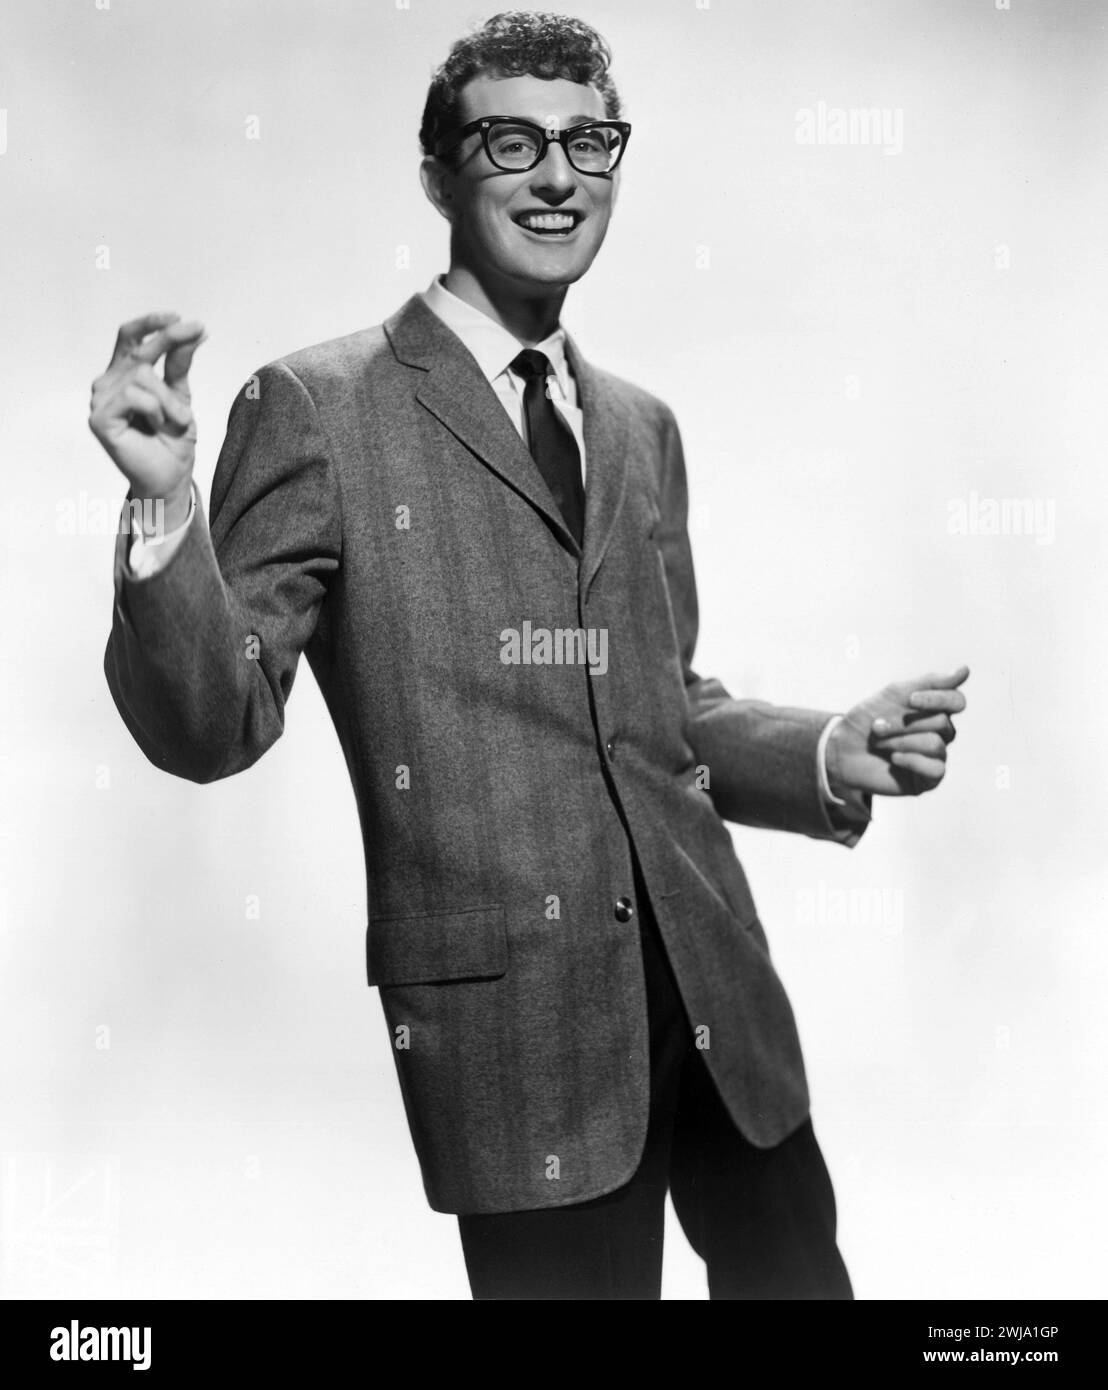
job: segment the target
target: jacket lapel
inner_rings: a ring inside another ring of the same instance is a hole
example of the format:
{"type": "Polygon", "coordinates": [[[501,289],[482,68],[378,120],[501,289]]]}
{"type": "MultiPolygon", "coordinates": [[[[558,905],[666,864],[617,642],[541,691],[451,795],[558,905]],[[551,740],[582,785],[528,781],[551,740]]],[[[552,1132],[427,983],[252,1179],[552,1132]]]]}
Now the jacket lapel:
{"type": "Polygon", "coordinates": [[[488,466],[546,517],[570,550],[577,551],[576,543],[530,453],[467,347],[426,305],[420,296],[414,295],[383,325],[399,361],[426,372],[416,389],[416,398],[488,466]]]}
{"type": "Polygon", "coordinates": [[[566,353],[578,390],[579,404],[582,409],[586,462],[584,545],[580,581],[581,595],[587,594],[610,541],[625,493],[630,442],[630,415],[626,404],[604,377],[585,361],[572,337],[566,332],[566,353]]]}
{"type": "MultiPolygon", "coordinates": [[[[426,305],[419,295],[414,295],[383,324],[397,360],[426,373],[416,388],[416,398],[509,486],[526,498],[547,520],[574,555],[581,553],[530,453],[474,358],[459,338],[426,305]]],[[[587,462],[584,539],[580,579],[582,593],[587,592],[607,547],[622,501],[626,482],[629,423],[627,407],[598,372],[585,361],[568,332],[565,351],[576,382],[583,415],[587,462]]]]}

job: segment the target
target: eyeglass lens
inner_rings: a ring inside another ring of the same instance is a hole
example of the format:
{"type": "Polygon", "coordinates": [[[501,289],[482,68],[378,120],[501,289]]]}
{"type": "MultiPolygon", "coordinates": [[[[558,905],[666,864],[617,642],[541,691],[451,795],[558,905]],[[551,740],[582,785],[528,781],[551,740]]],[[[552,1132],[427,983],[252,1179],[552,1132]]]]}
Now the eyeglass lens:
{"type": "MultiPolygon", "coordinates": [[[[540,133],[532,127],[508,122],[496,122],[487,132],[488,148],[494,163],[505,170],[524,170],[538,162],[543,143],[540,133]]],[[[586,127],[577,131],[568,143],[568,155],[571,164],[581,172],[602,173],[611,169],[618,160],[622,138],[618,130],[601,127],[586,127]]]]}

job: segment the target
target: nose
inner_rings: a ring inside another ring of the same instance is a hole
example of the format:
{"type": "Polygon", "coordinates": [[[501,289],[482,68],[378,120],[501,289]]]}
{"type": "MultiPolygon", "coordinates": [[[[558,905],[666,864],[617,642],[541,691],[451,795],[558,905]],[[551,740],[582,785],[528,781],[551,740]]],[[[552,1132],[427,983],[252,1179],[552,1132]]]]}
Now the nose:
{"type": "Polygon", "coordinates": [[[544,157],[531,173],[531,187],[536,193],[543,191],[565,196],[571,193],[577,184],[577,173],[569,161],[563,147],[554,140],[548,144],[544,157]]]}

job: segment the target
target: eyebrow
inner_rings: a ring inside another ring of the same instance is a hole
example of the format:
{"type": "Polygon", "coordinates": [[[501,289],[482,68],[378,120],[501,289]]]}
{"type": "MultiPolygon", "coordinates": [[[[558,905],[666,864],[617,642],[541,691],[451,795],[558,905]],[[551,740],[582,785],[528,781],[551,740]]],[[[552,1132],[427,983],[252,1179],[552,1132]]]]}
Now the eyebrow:
{"type": "MultiPolygon", "coordinates": [[[[561,128],[567,128],[574,125],[606,121],[608,117],[580,113],[567,117],[564,123],[560,121],[556,122],[549,122],[519,115],[508,117],[510,119],[526,121],[541,128],[545,128],[547,124],[556,124],[561,128]]],[[[476,119],[486,119],[484,116],[476,119]]]]}

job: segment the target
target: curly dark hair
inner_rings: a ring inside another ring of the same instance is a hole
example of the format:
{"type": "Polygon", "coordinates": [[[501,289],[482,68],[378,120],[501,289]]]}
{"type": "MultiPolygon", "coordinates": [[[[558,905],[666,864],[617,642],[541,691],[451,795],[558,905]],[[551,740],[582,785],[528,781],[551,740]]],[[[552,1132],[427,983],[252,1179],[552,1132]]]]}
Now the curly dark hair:
{"type": "Polygon", "coordinates": [[[432,154],[437,141],[460,124],[460,98],[463,87],[476,76],[507,77],[529,75],[545,79],[561,78],[584,85],[593,85],[603,98],[607,119],[618,119],[621,113],[620,99],[608,71],[612,54],[606,42],[597,31],[581,20],[559,14],[510,10],[491,17],[475,32],[455,42],[446,59],[434,73],[427,96],[419,136],[423,154],[432,154]]]}

